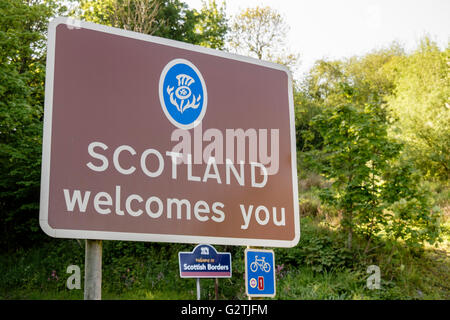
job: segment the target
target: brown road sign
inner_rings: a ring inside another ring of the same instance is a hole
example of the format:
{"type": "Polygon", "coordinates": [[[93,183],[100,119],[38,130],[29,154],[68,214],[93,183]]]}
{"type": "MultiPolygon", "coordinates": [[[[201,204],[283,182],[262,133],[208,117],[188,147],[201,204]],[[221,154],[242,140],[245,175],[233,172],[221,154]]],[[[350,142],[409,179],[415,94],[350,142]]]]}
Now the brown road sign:
{"type": "Polygon", "coordinates": [[[221,244],[287,247],[296,245],[300,236],[292,81],[289,71],[280,65],[179,42],[66,18],[57,18],[49,24],[41,192],[40,225],[52,237],[221,244]]]}

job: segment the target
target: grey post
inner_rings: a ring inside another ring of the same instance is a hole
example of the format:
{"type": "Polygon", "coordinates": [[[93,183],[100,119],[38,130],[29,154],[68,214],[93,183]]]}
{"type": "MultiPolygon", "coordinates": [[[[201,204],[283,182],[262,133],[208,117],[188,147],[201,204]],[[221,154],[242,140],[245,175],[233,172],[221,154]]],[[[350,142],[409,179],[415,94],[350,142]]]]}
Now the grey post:
{"type": "Polygon", "coordinates": [[[200,300],[201,299],[200,290],[200,278],[197,278],[196,285],[197,283],[197,300],[200,300]]]}
{"type": "Polygon", "coordinates": [[[219,286],[219,279],[217,278],[215,278],[215,299],[218,300],[219,298],[218,288],[219,286]]]}
{"type": "Polygon", "coordinates": [[[86,239],[85,254],[85,271],[84,294],[84,300],[101,300],[101,293],[102,271],[102,240],[92,240],[86,239]]]}

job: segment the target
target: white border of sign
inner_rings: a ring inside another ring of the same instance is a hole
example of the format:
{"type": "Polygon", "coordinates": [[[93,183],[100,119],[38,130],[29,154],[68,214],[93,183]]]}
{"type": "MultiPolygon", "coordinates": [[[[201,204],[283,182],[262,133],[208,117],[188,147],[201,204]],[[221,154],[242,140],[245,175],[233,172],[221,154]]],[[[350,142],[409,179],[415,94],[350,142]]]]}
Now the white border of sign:
{"type": "Polygon", "coordinates": [[[244,253],[245,259],[245,265],[244,263],[245,269],[245,286],[246,294],[250,297],[275,297],[276,293],[276,281],[275,260],[275,254],[273,250],[255,249],[251,248],[247,248],[244,253]],[[273,269],[274,293],[272,294],[249,294],[248,291],[248,280],[247,259],[247,253],[248,251],[257,252],[271,252],[273,255],[273,263],[274,261],[273,269]]]}
{"type": "Polygon", "coordinates": [[[290,72],[285,66],[225,52],[181,42],[157,37],[111,27],[76,20],[72,18],[58,17],[49,22],[48,34],[44,114],[43,143],[41,175],[40,212],[39,218],[40,226],[45,233],[53,237],[66,238],[110,240],[144,241],[159,242],[194,243],[204,243],[220,245],[233,245],[279,247],[294,247],[300,239],[300,229],[298,197],[296,151],[295,124],[292,85],[292,76],[290,72]],[[174,47],[258,65],[287,72],[288,81],[289,106],[292,162],[294,223],[295,235],[294,240],[258,239],[197,236],[161,234],[151,234],[86,230],[55,229],[50,226],[48,222],[49,192],[51,148],[52,120],[55,52],[56,28],[59,24],[64,24],[71,28],[82,28],[120,36],[174,47]]]}

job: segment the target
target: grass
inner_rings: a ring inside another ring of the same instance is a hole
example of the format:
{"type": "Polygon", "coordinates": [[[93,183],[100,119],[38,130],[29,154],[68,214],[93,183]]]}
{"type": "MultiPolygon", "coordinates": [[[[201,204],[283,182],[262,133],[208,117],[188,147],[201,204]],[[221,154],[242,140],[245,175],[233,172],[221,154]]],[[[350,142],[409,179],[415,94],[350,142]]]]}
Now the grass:
{"type": "MultiPolygon", "coordinates": [[[[440,203],[444,213],[441,223],[444,241],[436,246],[427,245],[421,249],[411,249],[401,244],[374,243],[370,253],[364,253],[365,242],[355,242],[355,248],[350,252],[344,250],[345,238],[339,227],[339,216],[331,209],[320,205],[313,188],[321,182],[313,176],[310,189],[302,193],[301,204],[306,202],[301,219],[301,240],[295,248],[275,248],[275,256],[277,268],[277,293],[275,299],[442,299],[450,300],[450,212],[447,199],[441,195],[440,203]],[[369,290],[366,285],[368,276],[367,267],[373,264],[379,266],[381,273],[381,289],[369,290]]],[[[102,298],[110,300],[147,300],[196,299],[196,279],[180,279],[178,267],[178,252],[192,250],[193,245],[111,241],[103,241],[102,298]]],[[[0,254],[0,299],[31,299],[60,300],[83,299],[83,290],[68,290],[65,283],[69,275],[66,270],[69,265],[74,264],[80,266],[82,279],[84,267],[84,241],[65,239],[49,239],[38,246],[0,254]]],[[[219,280],[219,299],[246,299],[244,279],[244,247],[216,246],[217,251],[232,252],[233,278],[219,280]]],[[[214,279],[201,279],[202,299],[215,299],[214,279]]]]}
{"type": "MultiPolygon", "coordinates": [[[[366,285],[368,275],[367,268],[373,261],[367,257],[352,255],[353,262],[347,262],[339,268],[332,265],[328,267],[324,261],[318,259],[312,266],[307,263],[309,251],[305,251],[318,236],[331,241],[340,242],[338,231],[326,229],[317,217],[304,217],[302,221],[302,239],[297,247],[290,249],[276,249],[277,279],[277,299],[449,299],[449,244],[448,239],[437,248],[427,246],[422,252],[416,253],[400,246],[396,249],[396,253],[389,261],[386,249],[382,248],[373,253],[381,270],[381,290],[369,290],[366,285]],[[317,266],[321,263],[325,263],[322,271],[317,271],[317,266]]],[[[163,245],[109,241],[104,243],[102,298],[110,300],[140,299],[147,300],[196,299],[196,288],[195,279],[179,279],[177,252],[190,247],[181,245],[163,245]]],[[[75,240],[57,240],[53,239],[43,246],[0,255],[0,299],[43,299],[47,300],[60,299],[83,299],[83,290],[67,290],[65,282],[69,275],[64,272],[69,264],[78,264],[83,271],[84,265],[83,258],[84,248],[75,240]]],[[[229,250],[233,255],[233,278],[219,280],[219,299],[246,299],[244,282],[243,255],[244,248],[217,246],[220,251],[229,250]]],[[[202,299],[215,299],[214,281],[210,279],[201,279],[202,299]]],[[[318,252],[325,252],[321,257],[326,256],[325,249],[319,246],[318,252]]]]}

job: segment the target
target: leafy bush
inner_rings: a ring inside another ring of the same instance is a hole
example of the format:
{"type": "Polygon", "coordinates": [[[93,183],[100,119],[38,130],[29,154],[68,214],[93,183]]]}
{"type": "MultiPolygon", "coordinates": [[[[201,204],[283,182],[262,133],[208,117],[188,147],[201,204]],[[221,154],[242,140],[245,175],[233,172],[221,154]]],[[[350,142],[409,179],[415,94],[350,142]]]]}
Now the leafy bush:
{"type": "Polygon", "coordinates": [[[320,211],[320,203],[319,199],[309,198],[302,198],[304,199],[300,199],[299,203],[300,215],[302,217],[309,216],[313,216],[313,217],[318,215],[320,211]]]}
{"type": "Polygon", "coordinates": [[[302,221],[301,239],[298,245],[293,248],[287,249],[276,249],[277,264],[284,264],[289,268],[295,268],[303,266],[307,266],[316,272],[330,271],[330,270],[353,266],[353,253],[343,245],[343,239],[341,234],[322,227],[318,226],[312,217],[304,217],[302,221]]]}
{"type": "Polygon", "coordinates": [[[349,265],[351,261],[352,256],[351,252],[340,244],[336,245],[336,243],[328,236],[321,235],[311,239],[303,244],[302,248],[298,251],[298,257],[303,260],[304,264],[316,272],[320,272],[334,268],[341,268],[349,265]]]}

